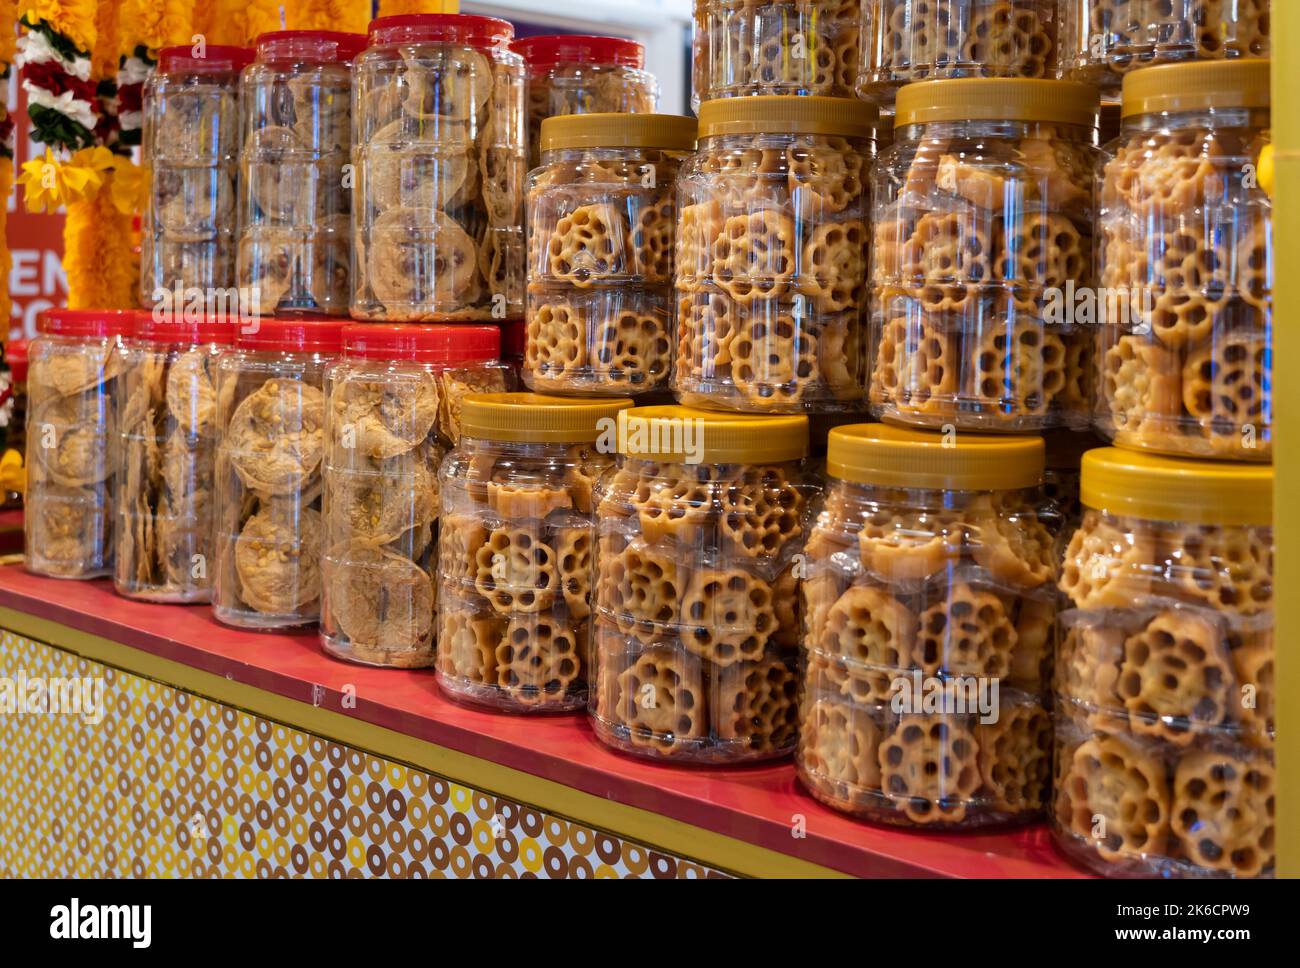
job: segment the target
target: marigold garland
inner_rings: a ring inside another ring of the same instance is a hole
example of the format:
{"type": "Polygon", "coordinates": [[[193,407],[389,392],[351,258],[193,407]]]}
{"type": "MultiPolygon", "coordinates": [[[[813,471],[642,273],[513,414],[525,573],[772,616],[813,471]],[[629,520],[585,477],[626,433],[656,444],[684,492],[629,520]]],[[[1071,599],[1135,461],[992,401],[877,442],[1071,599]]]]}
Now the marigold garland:
{"type": "Polygon", "coordinates": [[[459,13],[459,0],[380,0],[378,15],[382,17],[409,14],[434,13],[459,13]]]}
{"type": "Polygon", "coordinates": [[[335,30],[365,34],[370,18],[370,4],[353,0],[288,0],[285,4],[285,21],[287,29],[335,30]]]}
{"type": "Polygon", "coordinates": [[[127,308],[135,303],[135,269],[131,253],[133,242],[131,228],[132,215],[120,212],[114,203],[111,191],[101,190],[92,196],[68,205],[64,234],[64,265],[69,287],[68,308],[127,308]]]}
{"type": "Polygon", "coordinates": [[[80,51],[92,51],[96,42],[96,15],[98,3],[94,0],[22,0],[19,11],[21,19],[33,24],[45,23],[56,33],[66,38],[80,51]]]}

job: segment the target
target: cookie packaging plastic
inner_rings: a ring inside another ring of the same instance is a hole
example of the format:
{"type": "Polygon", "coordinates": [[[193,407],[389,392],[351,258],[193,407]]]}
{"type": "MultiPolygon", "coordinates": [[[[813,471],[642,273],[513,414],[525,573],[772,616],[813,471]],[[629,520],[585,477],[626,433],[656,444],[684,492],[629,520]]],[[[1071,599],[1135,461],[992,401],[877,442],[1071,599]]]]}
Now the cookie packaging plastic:
{"type": "Polygon", "coordinates": [[[540,164],[541,124],[547,117],[597,113],[651,113],[657,111],[659,87],[655,76],[644,69],[645,54],[643,45],[635,41],[616,37],[566,34],[534,36],[515,41],[511,48],[524,58],[527,79],[526,102],[530,170],[540,164]]]}
{"type": "Polygon", "coordinates": [[[527,202],[528,248],[527,346],[523,376],[528,386],[540,392],[628,395],[666,388],[672,363],[672,288],[677,216],[675,181],[681,162],[694,149],[696,124],[691,118],[653,114],[588,114],[548,119],[542,125],[542,166],[530,173],[527,202]]]}
{"type": "Polygon", "coordinates": [[[1090,421],[1095,323],[1076,313],[1078,298],[1092,289],[1093,178],[1098,100],[1094,88],[1062,80],[974,79],[922,82],[901,89],[897,103],[897,139],[873,171],[872,362],[870,397],[873,411],[887,420],[932,427],[1024,432],[1065,425],[1086,428],[1090,421]]]}
{"type": "Polygon", "coordinates": [[[600,474],[614,463],[613,451],[597,449],[612,444],[617,412],[632,405],[630,399],[576,400],[521,393],[470,395],[463,404],[463,440],[443,464],[440,480],[442,503],[439,545],[438,682],[453,697],[513,712],[551,712],[585,708],[590,670],[591,579],[595,554],[593,487],[600,474]]]}
{"type": "Polygon", "coordinates": [[[321,597],[322,473],[325,411],[324,368],[341,353],[343,320],[318,318],[262,319],[238,335],[236,347],[219,357],[216,379],[221,437],[216,466],[216,563],[213,593],[213,614],[225,624],[254,629],[287,628],[316,622],[321,597]]]}
{"type": "Polygon", "coordinates": [[[1117,304],[1121,311],[1101,329],[1101,390],[1097,402],[1097,429],[1120,446],[1186,456],[1268,461],[1273,447],[1272,202],[1256,178],[1262,150],[1269,142],[1269,64],[1267,60],[1161,65],[1125,77],[1122,134],[1107,150],[1100,186],[1098,257],[1102,290],[1128,296],[1117,304]]]}
{"type": "Polygon", "coordinates": [[[595,671],[589,709],[596,736],[613,747],[642,756],[687,762],[733,763],[783,757],[793,748],[797,735],[798,559],[805,535],[812,484],[802,465],[808,446],[805,416],[755,417],[664,406],[632,409],[619,413],[617,466],[601,479],[596,502],[597,540],[593,646],[595,671]]]}
{"type": "Polygon", "coordinates": [[[303,30],[263,34],[258,40],[256,61],[242,73],[241,88],[243,135],[240,161],[238,279],[261,313],[294,312],[347,315],[350,296],[351,216],[352,191],[344,169],[351,161],[351,62],[365,44],[364,35],[303,30]]]}
{"type": "Polygon", "coordinates": [[[143,95],[143,156],[148,174],[149,194],[141,232],[140,304],[151,308],[169,293],[176,306],[192,301],[186,290],[202,290],[213,309],[218,292],[224,297],[235,286],[237,229],[236,206],[240,148],[239,73],[253,58],[251,50],[207,44],[198,57],[190,46],[165,48],[159,53],[157,69],[145,84],[143,95]]]}
{"type": "Polygon", "coordinates": [[[212,315],[192,321],[141,312],[124,352],[123,389],[117,400],[117,424],[120,435],[122,474],[119,488],[114,589],[122,596],[160,602],[191,603],[209,602],[216,559],[214,552],[215,520],[214,486],[219,435],[218,415],[225,407],[218,391],[218,355],[233,343],[241,322],[238,318],[212,315]]]}
{"type": "Polygon", "coordinates": [[[438,469],[448,446],[459,440],[462,403],[469,392],[505,391],[506,372],[499,358],[499,332],[496,326],[430,326],[355,324],[344,329],[344,357],[325,369],[321,641],[326,653],[369,665],[412,667],[433,665],[439,496],[438,469]]]}
{"type": "Polygon", "coordinates": [[[133,311],[83,311],[54,309],[42,312],[37,318],[38,336],[28,346],[28,395],[25,462],[27,469],[24,523],[24,567],[37,574],[65,578],[92,578],[112,573],[116,494],[121,470],[121,452],[117,442],[118,406],[124,390],[122,337],[133,327],[133,311]]]}
{"type": "Polygon", "coordinates": [[[1257,877],[1273,872],[1275,831],[1272,469],[1262,465],[1196,462],[1106,448],[1088,452],[1082,466],[1082,499],[1087,511],[1066,552],[1059,583],[1073,608],[1063,614],[1056,670],[1057,769],[1053,823],[1058,842],[1072,858],[1105,875],[1257,877]]]}
{"type": "Polygon", "coordinates": [[[679,176],[676,281],[678,344],[672,387],[683,404],[742,411],[811,412],[861,409],[865,374],[868,173],[874,155],[873,128],[878,119],[875,108],[859,100],[755,96],[708,101],[700,106],[699,146],[679,176]]]}
{"type": "Polygon", "coordinates": [[[447,14],[386,17],[370,23],[368,48],[356,60],[353,73],[353,160],[358,179],[353,192],[354,262],[352,315],[358,319],[397,321],[497,320],[522,316],[524,269],[522,207],[525,166],[524,72],[522,58],[508,49],[514,27],[499,19],[447,14]]]}
{"type": "Polygon", "coordinates": [[[882,424],[836,428],[830,433],[825,496],[805,549],[802,587],[805,666],[796,771],[813,796],[834,807],[876,822],[911,826],[968,828],[1034,819],[1047,803],[1051,769],[1051,720],[1046,704],[1056,614],[1054,536],[1059,517],[1040,489],[1045,455],[1041,439],[957,434],[955,439],[882,424]]]}

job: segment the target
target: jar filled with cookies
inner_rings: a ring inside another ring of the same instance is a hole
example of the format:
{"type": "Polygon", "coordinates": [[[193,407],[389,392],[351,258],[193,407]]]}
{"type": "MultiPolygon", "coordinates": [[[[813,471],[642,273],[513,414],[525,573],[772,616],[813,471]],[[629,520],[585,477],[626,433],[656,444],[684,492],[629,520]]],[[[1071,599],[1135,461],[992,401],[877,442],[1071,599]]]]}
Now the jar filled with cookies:
{"type": "Polygon", "coordinates": [[[1092,293],[1093,179],[1098,98],[1095,90],[1083,84],[1051,80],[974,78],[915,83],[897,94],[896,141],[873,171],[871,407],[884,420],[926,427],[999,432],[1034,432],[1056,426],[1089,426],[1091,351],[1095,334],[1092,293]]]}
{"type": "Polygon", "coordinates": [[[49,577],[84,579],[112,573],[117,490],[121,480],[122,456],[118,438],[118,410],[123,393],[124,337],[132,331],[134,311],[49,309],[37,316],[38,335],[27,348],[28,394],[25,459],[24,564],[28,571],[49,577]]]}
{"type": "Polygon", "coordinates": [[[1051,769],[1051,721],[1047,701],[1056,614],[1054,533],[1060,524],[1054,507],[1042,494],[1044,451],[1041,438],[969,434],[943,435],[876,423],[837,428],[829,434],[826,493],[807,543],[802,580],[805,663],[797,772],[817,800],[873,822],[930,829],[963,829],[1027,821],[1039,817],[1048,799],[1051,769]]]}
{"type": "Polygon", "coordinates": [[[174,309],[194,301],[193,290],[201,291],[205,305],[216,310],[218,298],[226,299],[235,286],[237,235],[236,201],[241,137],[239,101],[239,72],[252,61],[253,53],[246,48],[211,45],[171,47],[159,51],[157,69],[145,83],[143,94],[143,151],[149,190],[141,236],[140,301],[143,306],[169,304],[174,309]]]}
{"type": "Polygon", "coordinates": [[[1231,60],[1269,57],[1271,49],[1271,0],[1061,0],[1061,67],[1065,76],[1101,87],[1106,93],[1117,93],[1126,74],[1144,67],[1171,62],[1231,60]]]}
{"type": "Polygon", "coordinates": [[[528,386],[539,392],[604,395],[636,395],[666,388],[673,360],[672,289],[677,216],[675,182],[680,166],[695,147],[696,123],[692,118],[654,114],[586,114],[547,119],[542,125],[542,166],[530,173],[527,206],[528,248],[527,343],[523,376],[528,386]]]}
{"type": "Polygon", "coordinates": [[[237,269],[239,285],[248,291],[254,311],[267,315],[296,312],[346,316],[350,299],[351,183],[345,170],[351,159],[351,63],[365,45],[364,35],[324,31],[298,30],[264,34],[258,39],[256,60],[241,76],[243,134],[239,189],[240,230],[237,269]]]}
{"type": "Polygon", "coordinates": [[[853,97],[860,56],[860,0],[694,0],[693,69],[693,107],[713,98],[760,95],[853,97]]]}
{"type": "Polygon", "coordinates": [[[325,651],[335,657],[373,666],[428,667],[434,662],[437,543],[440,505],[438,470],[449,446],[459,441],[462,406],[467,393],[506,390],[498,327],[488,325],[438,326],[434,325],[354,324],[344,327],[344,356],[325,370],[320,638],[325,651]]]}
{"type": "Polygon", "coordinates": [[[861,101],[834,98],[757,96],[708,101],[700,106],[699,149],[683,168],[678,184],[678,228],[675,272],[678,336],[672,387],[679,401],[687,405],[755,412],[857,411],[863,404],[867,326],[868,175],[874,154],[872,132],[878,118],[875,108],[861,101]]]}
{"type": "Polygon", "coordinates": [[[1052,819],[1057,842],[1072,859],[1101,874],[1173,877],[1271,877],[1275,864],[1275,689],[1273,595],[1273,471],[1268,465],[1193,461],[1103,447],[1084,455],[1082,473],[1083,522],[1072,536],[1061,568],[1060,587],[1072,607],[1062,613],[1055,679],[1056,771],[1052,819]]]}
{"type": "Polygon", "coordinates": [[[803,415],[761,416],[704,411],[673,405],[626,410],[619,414],[617,466],[600,479],[596,501],[597,540],[593,632],[594,671],[588,710],[597,739],[624,752],[672,762],[729,764],[788,756],[795,744],[798,725],[798,574],[814,483],[804,464],[808,448],[808,421],[803,415]]]}
{"type": "Polygon", "coordinates": [[[1242,61],[1167,65],[1134,72],[1125,78],[1122,133],[1107,149],[1101,173],[1098,254],[1102,291],[1116,296],[1107,302],[1115,309],[1101,328],[1097,430],[1119,446],[1177,455],[1266,462],[1273,453],[1273,203],[1257,178],[1262,153],[1269,142],[1269,61],[1242,61]]]}
{"type": "Polygon", "coordinates": [[[218,386],[218,358],[231,347],[241,326],[255,326],[256,322],[217,314],[190,318],[140,313],[124,356],[124,392],[119,395],[117,417],[122,449],[122,473],[118,496],[114,589],[119,595],[148,601],[192,604],[209,602],[216,563],[214,486],[220,433],[218,417],[225,407],[220,394],[234,388],[218,386]]]}
{"type": "Polygon", "coordinates": [[[527,78],[526,100],[530,170],[541,163],[541,124],[548,117],[596,113],[654,113],[658,107],[659,85],[654,75],[645,70],[645,52],[642,43],[624,38],[590,35],[565,34],[528,37],[514,42],[511,48],[524,58],[527,78]]]}
{"type": "Polygon", "coordinates": [[[470,395],[463,404],[463,441],[443,463],[440,478],[439,592],[437,674],[441,688],[454,698],[509,712],[559,712],[585,708],[590,668],[591,579],[595,555],[593,485],[613,463],[616,414],[633,404],[630,399],[582,400],[525,393],[470,395]]]}
{"type": "Polygon", "coordinates": [[[353,192],[354,268],[351,314],[357,319],[398,322],[489,321],[523,316],[524,249],[522,208],[526,157],[523,60],[508,48],[514,27],[494,18],[445,14],[411,14],[378,19],[369,26],[369,46],[356,60],[353,75],[353,158],[357,179],[353,192]]]}
{"type": "Polygon", "coordinates": [[[290,628],[314,623],[319,616],[325,402],[323,382],[324,368],[341,354],[344,321],[333,317],[296,317],[285,319],[261,319],[238,334],[235,348],[219,357],[217,375],[218,425],[221,429],[215,480],[216,563],[212,599],[214,616],[225,625],[254,629],[290,628]]]}

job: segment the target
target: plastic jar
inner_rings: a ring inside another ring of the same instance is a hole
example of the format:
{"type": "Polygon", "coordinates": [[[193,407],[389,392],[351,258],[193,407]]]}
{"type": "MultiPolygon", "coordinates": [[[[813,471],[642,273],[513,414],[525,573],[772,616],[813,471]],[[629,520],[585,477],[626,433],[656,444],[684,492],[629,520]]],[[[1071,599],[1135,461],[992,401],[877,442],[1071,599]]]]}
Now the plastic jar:
{"type": "Polygon", "coordinates": [[[652,113],[658,109],[659,87],[655,76],[644,69],[645,52],[642,43],[618,37],[570,34],[533,36],[515,41],[511,48],[524,58],[527,77],[526,105],[528,126],[529,169],[537,167],[541,159],[541,124],[547,117],[597,113],[652,113]]]}
{"type": "Polygon", "coordinates": [[[879,823],[932,828],[968,828],[1034,819],[1047,800],[1051,769],[1051,725],[1045,702],[1056,616],[1054,530],[1059,520],[1040,490],[1045,456],[1041,439],[958,434],[955,438],[885,425],[863,425],[832,430],[828,448],[828,479],[824,502],[807,544],[803,584],[805,666],[803,718],[797,762],[799,777],[816,798],[834,807],[879,823]]]}
{"type": "Polygon", "coordinates": [[[215,617],[227,625],[257,629],[286,628],[314,623],[319,615],[325,403],[323,388],[324,367],[341,353],[344,321],[328,317],[262,320],[238,334],[236,347],[219,357],[216,381],[221,439],[216,468],[216,565],[212,600],[215,617]]]}
{"type": "Polygon", "coordinates": [[[647,757],[684,762],[734,763],[783,757],[795,746],[797,728],[798,603],[796,573],[805,534],[812,485],[802,463],[808,448],[807,417],[737,415],[658,405],[625,411],[619,415],[617,467],[602,478],[598,490],[594,637],[595,675],[588,709],[597,738],[613,747],[647,757]]]}
{"type": "Polygon", "coordinates": [[[868,175],[875,149],[871,136],[877,109],[861,101],[815,97],[744,97],[705,102],[700,108],[699,147],[679,176],[676,287],[679,338],[672,386],[681,403],[733,410],[807,412],[861,409],[864,389],[866,330],[868,175]]]}
{"type": "Polygon", "coordinates": [[[345,170],[351,159],[351,62],[366,43],[362,34],[302,30],[267,33],[257,39],[257,59],[241,77],[243,135],[240,168],[240,232],[237,265],[239,285],[249,290],[253,308],[259,313],[296,312],[347,315],[350,296],[351,188],[345,170]]]}
{"type": "Polygon", "coordinates": [[[673,358],[672,287],[677,216],[675,181],[681,163],[695,147],[695,119],[668,115],[587,114],[548,119],[542,126],[543,165],[530,173],[527,211],[529,253],[525,382],[539,392],[630,395],[666,388],[673,358]]]}
{"type": "Polygon", "coordinates": [[[321,629],[321,645],[330,655],[369,665],[403,667],[432,666],[434,653],[436,539],[439,512],[438,471],[448,446],[458,438],[461,407],[467,392],[505,390],[498,329],[494,326],[424,326],[357,324],[344,327],[344,357],[326,368],[321,629]]]}
{"type": "Polygon", "coordinates": [[[1264,465],[1190,461],[1107,448],[1089,452],[1082,461],[1082,499],[1087,512],[1065,555],[1060,584],[1074,608],[1062,613],[1056,675],[1057,771],[1053,817],[1056,839],[1068,855],[1092,869],[1107,874],[1253,877],[1271,874],[1274,864],[1274,769],[1273,471],[1264,465]]]}
{"type": "Polygon", "coordinates": [[[351,313],[359,319],[398,321],[501,320],[522,315],[524,267],[522,204],[526,168],[523,59],[508,48],[514,29],[508,22],[486,17],[432,14],[385,17],[370,23],[369,46],[354,66],[354,162],[358,180],[352,197],[356,243],[351,313]]]}
{"type": "Polygon", "coordinates": [[[1269,142],[1269,61],[1254,60],[1160,66],[1126,76],[1122,136],[1108,148],[1101,178],[1098,251],[1100,283],[1116,310],[1101,329],[1097,430],[1121,446],[1179,455],[1267,462],[1273,447],[1272,353],[1273,215],[1271,199],[1257,181],[1261,152],[1269,142]]]}
{"type": "Polygon", "coordinates": [[[130,311],[50,309],[37,316],[37,336],[27,348],[28,394],[25,461],[27,472],[24,519],[24,563],[27,570],[48,577],[91,578],[112,573],[115,501],[121,468],[117,412],[123,392],[123,335],[131,330],[135,314],[130,311]]]}
{"type": "Polygon", "coordinates": [[[1023,432],[1068,424],[1085,428],[1089,422],[1091,354],[1096,329],[1086,311],[1092,286],[1093,177],[1098,103],[1096,90],[1074,82],[977,78],[917,83],[901,89],[897,102],[897,139],[873,172],[872,378],[869,397],[874,411],[885,419],[923,426],[1023,432]]]}
{"type": "Polygon", "coordinates": [[[815,95],[835,97],[853,97],[859,62],[860,14],[858,0],[695,0],[693,50],[693,107],[713,98],[756,95],[815,95]]]}
{"type": "Polygon", "coordinates": [[[1270,54],[1270,0],[1061,0],[1061,66],[1065,76],[1094,84],[1108,92],[1118,92],[1124,75],[1136,69],[1173,61],[1267,58],[1270,54]]]}
{"type": "Polygon", "coordinates": [[[472,395],[464,401],[462,442],[443,463],[440,479],[442,502],[439,544],[438,682],[452,697],[511,712],[554,712],[586,708],[590,654],[591,581],[596,543],[592,495],[594,481],[614,463],[612,452],[598,450],[598,441],[609,444],[618,412],[632,405],[631,399],[576,400],[522,393],[472,395]]]}
{"type": "Polygon", "coordinates": [[[214,489],[222,401],[218,392],[218,355],[233,344],[241,324],[236,318],[213,315],[190,321],[140,312],[124,353],[123,391],[117,402],[117,422],[122,446],[122,473],[118,496],[114,590],[122,596],[158,602],[197,603],[210,601],[215,564],[215,512],[214,489]]]}
{"type": "Polygon", "coordinates": [[[143,95],[143,156],[149,181],[149,198],[145,209],[141,239],[140,299],[143,306],[165,305],[176,311],[194,302],[192,290],[199,290],[204,304],[211,308],[228,299],[236,284],[236,199],[241,131],[239,120],[239,74],[254,56],[250,49],[207,44],[202,57],[196,57],[190,46],[166,48],[159,52],[157,68],[145,83],[143,95]]]}

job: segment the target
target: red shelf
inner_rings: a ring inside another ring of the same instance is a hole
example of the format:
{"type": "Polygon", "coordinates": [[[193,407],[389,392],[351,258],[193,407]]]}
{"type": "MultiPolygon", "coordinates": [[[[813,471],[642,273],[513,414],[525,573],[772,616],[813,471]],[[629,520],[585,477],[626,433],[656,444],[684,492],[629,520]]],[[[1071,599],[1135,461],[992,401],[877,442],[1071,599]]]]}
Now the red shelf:
{"type": "Polygon", "coordinates": [[[285,697],[312,703],[338,712],[344,684],[354,687],[356,706],[348,714],[422,740],[844,872],[865,876],[975,876],[1060,877],[1082,876],[1054,850],[1043,824],[1003,833],[924,834],[865,825],[820,805],[799,787],[790,764],[735,770],[676,768],[644,762],[609,751],[594,739],[584,717],[510,717],[456,705],[440,695],[431,672],[370,669],[337,661],[319,651],[315,634],[257,634],[227,628],[215,622],[206,606],[151,605],[116,597],[108,581],[78,582],[39,578],[12,565],[0,567],[0,606],[11,608],[285,697]],[[805,816],[807,836],[796,840],[790,833],[794,816],[805,816]]]}

